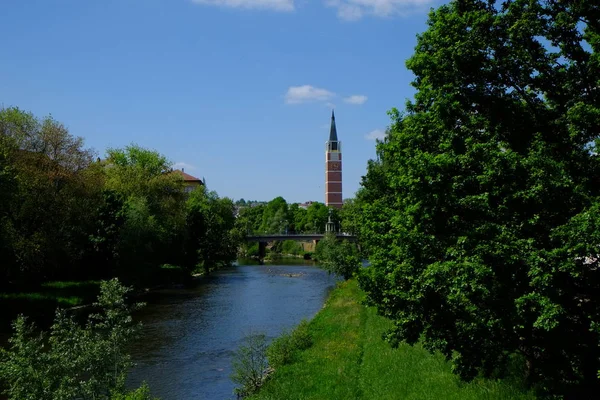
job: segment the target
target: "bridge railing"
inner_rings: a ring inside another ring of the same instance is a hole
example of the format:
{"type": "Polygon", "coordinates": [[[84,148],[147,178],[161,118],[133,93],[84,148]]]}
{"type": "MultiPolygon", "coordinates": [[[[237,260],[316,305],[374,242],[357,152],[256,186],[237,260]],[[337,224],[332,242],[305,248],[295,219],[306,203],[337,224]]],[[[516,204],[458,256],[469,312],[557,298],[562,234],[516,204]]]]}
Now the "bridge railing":
{"type": "MultiPolygon", "coordinates": [[[[261,234],[247,235],[246,237],[249,241],[250,239],[273,238],[278,238],[276,240],[281,239],[285,240],[285,238],[293,239],[306,238],[321,238],[326,235],[323,233],[315,233],[287,234],[270,234],[266,233],[265,234],[261,234]]],[[[354,238],[354,235],[348,234],[350,233],[341,232],[336,234],[337,237],[343,237],[354,238]]]]}

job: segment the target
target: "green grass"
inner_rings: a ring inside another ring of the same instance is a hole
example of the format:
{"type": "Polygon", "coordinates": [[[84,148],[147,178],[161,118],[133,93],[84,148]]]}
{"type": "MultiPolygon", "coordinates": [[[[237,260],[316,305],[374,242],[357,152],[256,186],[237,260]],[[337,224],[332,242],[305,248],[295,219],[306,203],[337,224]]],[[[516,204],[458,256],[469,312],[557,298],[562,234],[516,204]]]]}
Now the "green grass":
{"type": "Polygon", "coordinates": [[[56,303],[61,306],[74,306],[82,304],[82,298],[75,296],[64,297],[53,294],[40,293],[34,292],[33,293],[29,292],[30,293],[0,293],[0,299],[8,301],[24,301],[37,302],[52,301],[56,303]]]}
{"type": "Polygon", "coordinates": [[[41,284],[39,287],[0,293],[0,310],[4,310],[0,315],[0,331],[4,331],[8,329],[11,323],[20,313],[28,316],[44,325],[51,323],[56,307],[66,308],[91,303],[95,301],[99,292],[100,281],[53,281],[41,284]]]}
{"type": "Polygon", "coordinates": [[[481,399],[493,400],[536,399],[531,393],[527,393],[516,381],[510,381],[477,379],[469,383],[462,382],[450,371],[450,366],[440,354],[432,355],[420,346],[401,345],[395,350],[381,339],[382,333],[390,327],[390,321],[376,315],[374,309],[365,307],[360,304],[363,294],[352,279],[341,284],[332,293],[325,306],[310,323],[309,329],[313,339],[313,346],[299,354],[292,363],[278,368],[271,378],[253,399],[285,400],[300,399],[365,399],[382,400],[413,399],[423,400],[454,399],[458,400],[481,399]]]}
{"type": "Polygon", "coordinates": [[[74,306],[93,301],[99,292],[100,281],[53,281],[41,284],[39,288],[23,291],[19,291],[4,293],[0,293],[0,299],[4,300],[29,301],[33,302],[40,301],[50,301],[55,302],[59,305],[64,306],[74,306]]]}
{"type": "Polygon", "coordinates": [[[43,283],[41,286],[42,288],[55,289],[66,289],[71,290],[77,288],[83,288],[87,289],[91,287],[99,287],[101,281],[95,281],[91,280],[89,281],[55,281],[43,283]]]}

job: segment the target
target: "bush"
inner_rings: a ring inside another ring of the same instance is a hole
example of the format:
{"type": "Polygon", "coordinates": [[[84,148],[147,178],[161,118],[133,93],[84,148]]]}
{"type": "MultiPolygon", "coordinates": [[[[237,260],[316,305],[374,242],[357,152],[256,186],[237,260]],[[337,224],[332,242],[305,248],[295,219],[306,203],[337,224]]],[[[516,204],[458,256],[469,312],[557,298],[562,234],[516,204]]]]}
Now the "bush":
{"type": "Polygon", "coordinates": [[[124,299],[130,289],[122,286],[117,279],[102,283],[98,302],[93,305],[100,312],[90,315],[87,323],[83,328],[62,310],[57,311],[54,323],[50,329],[49,335],[37,334],[33,325],[27,322],[25,317],[21,316],[13,323],[14,333],[10,340],[8,349],[0,349],[0,380],[5,383],[5,393],[9,399],[28,400],[107,399],[125,392],[125,380],[128,369],[132,366],[129,354],[125,351],[127,347],[136,336],[140,326],[132,321],[130,312],[142,305],[128,306],[124,299]]]}
{"type": "Polygon", "coordinates": [[[247,397],[257,392],[268,376],[269,372],[267,357],[267,342],[265,334],[249,334],[244,338],[244,342],[234,355],[233,362],[233,373],[231,376],[232,381],[239,385],[234,391],[238,398],[247,397]]]}
{"type": "Polygon", "coordinates": [[[306,320],[302,320],[298,327],[294,331],[292,335],[293,337],[293,343],[295,347],[299,350],[304,350],[312,346],[313,341],[312,340],[312,336],[309,330],[309,322],[306,320]]]}
{"type": "Polygon", "coordinates": [[[318,244],[314,254],[317,259],[320,267],[341,276],[346,280],[351,278],[355,272],[359,270],[361,263],[356,246],[345,240],[340,242],[334,235],[327,234],[318,244]]]}
{"type": "Polygon", "coordinates": [[[287,240],[283,241],[283,253],[285,254],[292,255],[296,255],[300,254],[303,250],[302,245],[293,240],[287,240]]]}
{"type": "Polygon", "coordinates": [[[260,255],[259,252],[259,244],[258,242],[254,242],[254,243],[249,244],[246,251],[246,256],[249,257],[257,257],[260,255]]]}
{"type": "Polygon", "coordinates": [[[267,356],[269,365],[274,368],[277,368],[290,362],[293,356],[294,350],[292,344],[292,336],[290,332],[284,331],[280,336],[273,341],[267,350],[267,356]]]}
{"type": "Polygon", "coordinates": [[[267,356],[270,367],[276,368],[290,363],[294,358],[298,351],[308,349],[312,344],[312,337],[308,329],[309,323],[304,319],[295,330],[291,332],[284,332],[281,336],[274,340],[267,350],[267,356]]]}
{"type": "MultiPolygon", "coordinates": [[[[153,400],[150,394],[150,390],[147,384],[145,382],[141,387],[135,390],[125,394],[115,394],[110,400],[153,400]]],[[[155,398],[154,398],[154,400],[159,400],[155,398]]]]}

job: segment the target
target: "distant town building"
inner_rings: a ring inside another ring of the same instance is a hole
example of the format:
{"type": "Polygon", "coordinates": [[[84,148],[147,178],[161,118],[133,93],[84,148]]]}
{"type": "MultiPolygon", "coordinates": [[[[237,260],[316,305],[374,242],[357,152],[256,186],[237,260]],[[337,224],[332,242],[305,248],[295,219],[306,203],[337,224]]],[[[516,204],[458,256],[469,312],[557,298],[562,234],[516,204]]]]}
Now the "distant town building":
{"type": "Polygon", "coordinates": [[[299,208],[307,209],[314,203],[316,203],[313,201],[307,201],[307,202],[299,204],[298,205],[299,208]]]}
{"type": "Polygon", "coordinates": [[[189,174],[185,173],[184,168],[180,169],[182,170],[174,170],[173,173],[179,175],[183,178],[184,184],[184,190],[187,194],[188,193],[194,190],[196,187],[204,185],[204,182],[200,179],[189,174]]]}
{"type": "Polygon", "coordinates": [[[332,110],[331,122],[329,139],[326,143],[326,150],[325,154],[326,158],[325,172],[326,176],[325,181],[325,202],[326,206],[341,209],[343,204],[342,191],[342,162],[341,143],[338,139],[337,134],[334,111],[332,110]]]}

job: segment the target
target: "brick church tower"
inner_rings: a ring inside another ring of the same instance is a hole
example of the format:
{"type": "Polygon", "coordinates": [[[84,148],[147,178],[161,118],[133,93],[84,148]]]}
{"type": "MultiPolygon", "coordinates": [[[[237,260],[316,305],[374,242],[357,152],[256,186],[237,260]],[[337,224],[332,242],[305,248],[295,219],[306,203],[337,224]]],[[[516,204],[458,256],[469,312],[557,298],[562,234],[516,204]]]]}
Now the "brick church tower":
{"type": "Polygon", "coordinates": [[[325,169],[326,173],[325,188],[325,204],[330,207],[341,209],[343,204],[342,195],[342,165],[341,142],[338,140],[334,112],[332,111],[330,132],[329,139],[326,143],[326,164],[325,169]]]}

